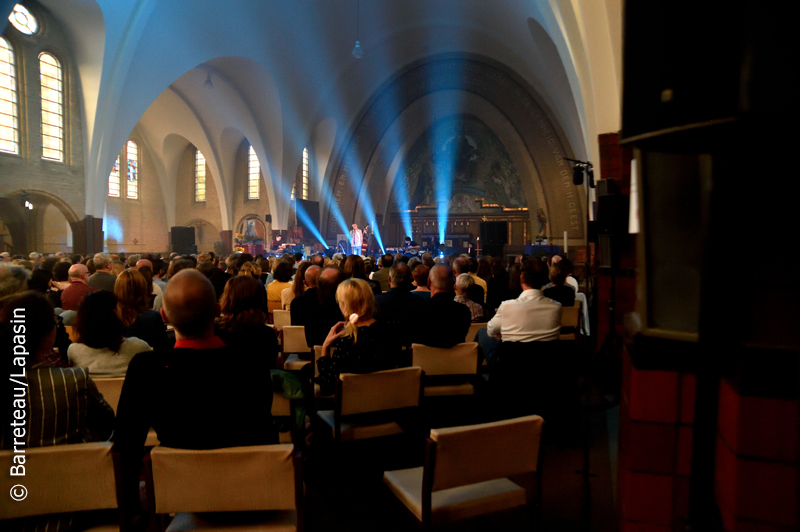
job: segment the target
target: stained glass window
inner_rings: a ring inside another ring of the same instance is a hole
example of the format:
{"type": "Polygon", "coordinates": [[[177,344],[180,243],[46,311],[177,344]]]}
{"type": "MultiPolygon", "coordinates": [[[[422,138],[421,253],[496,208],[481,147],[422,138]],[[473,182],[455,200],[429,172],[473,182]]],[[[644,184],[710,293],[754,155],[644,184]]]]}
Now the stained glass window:
{"type": "Polygon", "coordinates": [[[259,160],[251,144],[249,151],[248,178],[248,199],[259,199],[259,187],[260,165],[259,160]]]}
{"type": "Polygon", "coordinates": [[[19,121],[17,97],[17,88],[14,52],[9,43],[4,38],[0,36],[0,152],[19,154],[19,121]]]}
{"type": "Polygon", "coordinates": [[[196,154],[195,181],[195,201],[200,202],[206,202],[206,161],[202,153],[197,149],[196,154]]]}
{"type": "Polygon", "coordinates": [[[127,184],[126,188],[127,192],[126,197],[129,199],[138,199],[138,182],[139,178],[138,167],[138,147],[134,141],[128,141],[126,146],[127,172],[127,184]]]}
{"type": "Polygon", "coordinates": [[[109,176],[108,191],[108,195],[112,197],[120,197],[120,184],[119,165],[120,159],[117,157],[111,172],[109,176]]]}
{"type": "Polygon", "coordinates": [[[308,200],[309,182],[309,158],[308,149],[304,148],[303,152],[302,173],[302,200],[308,200]]]}
{"type": "Polygon", "coordinates": [[[17,3],[14,8],[8,19],[17,30],[27,35],[33,35],[38,29],[38,23],[35,17],[24,7],[17,3]]]}
{"type": "Polygon", "coordinates": [[[42,112],[42,158],[48,160],[63,161],[63,83],[62,70],[58,61],[51,54],[43,53],[39,55],[40,63],[41,96],[42,112]]]}

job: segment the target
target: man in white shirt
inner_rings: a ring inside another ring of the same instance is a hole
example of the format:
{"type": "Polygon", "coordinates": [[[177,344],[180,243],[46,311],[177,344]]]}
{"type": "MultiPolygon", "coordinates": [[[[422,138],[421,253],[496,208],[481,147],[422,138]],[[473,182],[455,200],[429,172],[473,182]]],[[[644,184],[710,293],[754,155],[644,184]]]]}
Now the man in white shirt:
{"type": "Polygon", "coordinates": [[[508,342],[524,342],[558,340],[561,326],[562,308],[560,304],[544,296],[541,289],[549,280],[546,271],[535,271],[531,269],[524,269],[521,273],[522,294],[516,299],[502,302],[495,315],[489,322],[486,330],[479,331],[477,340],[480,344],[487,364],[491,364],[500,340],[508,342]]]}
{"type": "Polygon", "coordinates": [[[357,223],[353,223],[350,233],[351,254],[356,255],[361,255],[362,251],[362,231],[358,227],[357,223]]]}

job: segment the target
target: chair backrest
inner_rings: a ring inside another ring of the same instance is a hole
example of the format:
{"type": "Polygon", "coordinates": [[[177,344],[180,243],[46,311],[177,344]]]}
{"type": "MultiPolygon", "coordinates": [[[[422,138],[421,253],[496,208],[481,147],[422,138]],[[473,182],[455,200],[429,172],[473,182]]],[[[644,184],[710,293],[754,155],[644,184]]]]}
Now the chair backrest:
{"type": "Polygon", "coordinates": [[[578,304],[577,306],[567,307],[562,308],[562,318],[561,327],[578,327],[580,315],[580,302],[576,300],[578,304]]]}
{"type": "Polygon", "coordinates": [[[409,367],[362,374],[343,373],[339,375],[341,391],[341,395],[337,399],[341,405],[341,416],[419,406],[421,383],[422,369],[418,367],[409,367]]]}
{"type": "Polygon", "coordinates": [[[269,445],[203,450],[190,450],[156,447],[150,453],[153,487],[156,513],[249,511],[262,510],[292,510],[297,508],[295,476],[295,467],[292,444],[269,445]]]}
{"type": "Polygon", "coordinates": [[[9,467],[15,467],[13,451],[0,451],[0,460],[6,465],[3,475],[9,488],[19,483],[27,487],[28,495],[24,500],[18,502],[13,500],[6,491],[0,499],[0,515],[4,519],[92,510],[118,508],[111,442],[94,442],[90,443],[61,445],[26,449],[25,476],[10,476],[9,467]]]}
{"type": "Polygon", "coordinates": [[[269,314],[273,314],[275,310],[281,310],[282,308],[282,303],[279,301],[268,301],[267,304],[268,312],[269,314]]]}
{"type": "Polygon", "coordinates": [[[287,417],[291,415],[291,400],[284,397],[283,393],[274,391],[271,409],[271,415],[277,417],[287,417]]]}
{"type": "Polygon", "coordinates": [[[477,334],[479,330],[487,328],[488,323],[471,323],[466,336],[464,342],[474,342],[477,334]]]}
{"type": "Polygon", "coordinates": [[[305,353],[310,351],[306,341],[304,326],[284,326],[282,330],[283,337],[282,344],[283,353],[305,353]]]}
{"type": "Polygon", "coordinates": [[[118,378],[98,378],[92,379],[108,404],[110,405],[116,414],[117,410],[117,406],[120,398],[122,386],[125,379],[123,376],[118,378]]]}
{"type": "Polygon", "coordinates": [[[273,321],[275,328],[279,331],[281,331],[283,327],[291,325],[291,315],[290,311],[284,310],[273,310],[273,321]]]}
{"type": "Polygon", "coordinates": [[[533,415],[513,419],[483,424],[430,430],[431,437],[436,443],[435,464],[432,490],[434,491],[537,471],[539,449],[543,420],[539,415],[533,415]]]}
{"type": "Polygon", "coordinates": [[[478,370],[478,344],[474,342],[458,344],[451,348],[439,348],[427,346],[420,344],[412,344],[412,366],[420,366],[427,376],[438,375],[457,375],[476,374],[478,370]]]}

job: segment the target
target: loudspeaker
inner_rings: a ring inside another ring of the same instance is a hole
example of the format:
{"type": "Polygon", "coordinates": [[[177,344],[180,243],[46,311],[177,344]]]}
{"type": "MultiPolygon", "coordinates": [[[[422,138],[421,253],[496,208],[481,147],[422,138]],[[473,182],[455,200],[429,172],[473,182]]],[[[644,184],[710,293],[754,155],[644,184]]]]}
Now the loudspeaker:
{"type": "Polygon", "coordinates": [[[751,24],[747,10],[735,3],[707,2],[693,2],[689,11],[686,5],[665,0],[625,1],[624,14],[624,43],[622,135],[625,139],[670,128],[736,116],[752,95],[748,90],[752,66],[745,68],[753,59],[745,53],[751,24]]]}
{"type": "Polygon", "coordinates": [[[486,248],[487,246],[494,245],[499,245],[501,246],[507,244],[508,223],[503,221],[498,222],[480,222],[480,235],[482,247],[486,248]]]}
{"type": "Polygon", "coordinates": [[[266,214],[265,216],[265,220],[267,223],[271,223],[272,221],[272,215],[270,214],[266,214]]]}
{"type": "Polygon", "coordinates": [[[494,258],[502,258],[504,254],[504,245],[482,245],[481,250],[481,254],[490,256],[494,258]]]}
{"type": "Polygon", "coordinates": [[[306,235],[313,235],[315,231],[319,230],[320,225],[319,202],[297,199],[296,202],[296,208],[298,213],[297,220],[297,226],[303,228],[306,235]],[[305,212],[305,216],[299,214],[305,212]]]}
{"type": "Polygon", "coordinates": [[[598,197],[597,230],[598,234],[612,234],[619,235],[628,233],[629,209],[629,197],[621,194],[611,194],[598,197]]]}
{"type": "Polygon", "coordinates": [[[177,226],[175,227],[171,227],[171,237],[172,251],[183,255],[197,253],[197,249],[195,245],[195,227],[183,227],[177,226]]]}

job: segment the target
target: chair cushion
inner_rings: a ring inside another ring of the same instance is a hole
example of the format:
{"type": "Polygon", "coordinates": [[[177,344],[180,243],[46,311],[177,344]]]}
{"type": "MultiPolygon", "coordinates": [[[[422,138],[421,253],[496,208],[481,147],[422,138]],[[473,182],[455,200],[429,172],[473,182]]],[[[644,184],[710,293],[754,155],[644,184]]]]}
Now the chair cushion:
{"type": "Polygon", "coordinates": [[[286,357],[284,364],[284,369],[298,371],[302,369],[305,365],[311,362],[308,360],[302,360],[298,354],[291,354],[286,357]]]}
{"type": "Polygon", "coordinates": [[[276,532],[293,532],[297,531],[296,522],[297,516],[295,511],[273,511],[267,512],[208,513],[178,513],[168,527],[166,532],[181,532],[199,530],[218,530],[233,531],[237,530],[259,532],[263,531],[276,532]]]}
{"type": "Polygon", "coordinates": [[[426,386],[423,394],[427,397],[436,396],[446,396],[469,395],[473,395],[475,392],[474,386],[469,383],[464,383],[460,384],[454,384],[435,386],[426,386]]]}
{"type": "MultiPolygon", "coordinates": [[[[526,504],[526,494],[524,489],[506,478],[432,492],[432,522],[437,523],[457,520],[515,507],[526,504]]],[[[420,520],[422,519],[422,481],[423,467],[385,472],[384,481],[390,489],[407,508],[420,520]]]]}
{"type": "MultiPolygon", "coordinates": [[[[341,432],[340,441],[353,441],[385,436],[395,435],[403,433],[402,429],[395,421],[387,421],[372,423],[362,423],[349,419],[345,419],[341,424],[341,432]]],[[[330,410],[321,410],[316,413],[331,429],[333,435],[335,435],[335,430],[334,411],[330,410]]]]}

